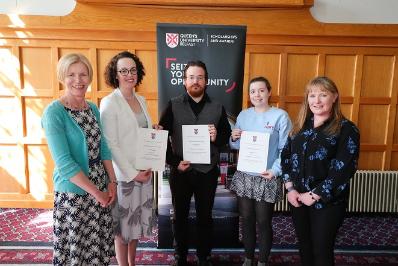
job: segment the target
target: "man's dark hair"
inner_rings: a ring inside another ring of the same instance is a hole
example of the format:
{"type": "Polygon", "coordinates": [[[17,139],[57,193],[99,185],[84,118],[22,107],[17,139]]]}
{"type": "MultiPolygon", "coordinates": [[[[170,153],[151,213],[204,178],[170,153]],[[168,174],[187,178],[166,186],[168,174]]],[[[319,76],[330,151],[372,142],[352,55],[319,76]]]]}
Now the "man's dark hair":
{"type": "Polygon", "coordinates": [[[203,69],[205,73],[205,80],[207,84],[208,78],[208,74],[207,69],[205,63],[199,60],[195,60],[197,61],[189,61],[184,68],[184,79],[187,78],[186,75],[187,69],[190,67],[195,66],[199,67],[203,69]]]}

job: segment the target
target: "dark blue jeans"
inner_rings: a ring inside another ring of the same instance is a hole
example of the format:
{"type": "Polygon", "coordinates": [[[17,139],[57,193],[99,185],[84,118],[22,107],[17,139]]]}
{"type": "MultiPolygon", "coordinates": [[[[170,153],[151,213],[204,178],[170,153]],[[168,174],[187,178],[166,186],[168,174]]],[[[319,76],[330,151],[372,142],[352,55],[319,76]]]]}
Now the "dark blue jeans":
{"type": "Polygon", "coordinates": [[[202,173],[193,169],[186,172],[180,172],[176,169],[172,169],[169,180],[172,197],[172,202],[174,210],[174,222],[173,226],[176,254],[181,258],[187,257],[189,241],[189,224],[188,219],[191,199],[194,195],[196,212],[197,252],[198,259],[204,259],[208,256],[210,256],[212,245],[213,223],[212,212],[217,184],[217,180],[219,173],[218,166],[207,173],[202,173]]]}
{"type": "Polygon", "coordinates": [[[342,224],[344,219],[346,207],[346,203],[341,203],[337,205],[328,206],[322,209],[316,209],[304,205],[300,207],[296,208],[290,205],[295,230],[298,240],[301,262],[303,266],[334,266],[334,249],[335,241],[338,230],[342,224]]]}

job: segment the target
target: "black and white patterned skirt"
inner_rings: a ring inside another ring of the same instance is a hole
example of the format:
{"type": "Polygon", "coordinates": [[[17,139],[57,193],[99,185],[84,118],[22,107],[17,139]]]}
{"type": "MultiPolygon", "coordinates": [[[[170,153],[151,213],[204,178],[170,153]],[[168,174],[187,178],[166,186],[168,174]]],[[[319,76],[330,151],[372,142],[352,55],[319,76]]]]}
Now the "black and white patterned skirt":
{"type": "Polygon", "coordinates": [[[230,189],[236,193],[240,197],[245,197],[259,201],[263,201],[271,203],[275,203],[282,200],[282,181],[280,177],[274,177],[270,180],[265,178],[261,176],[256,176],[240,171],[236,171],[233,177],[230,189]]]}
{"type": "MultiPolygon", "coordinates": [[[[103,208],[92,195],[88,194],[84,195],[79,195],[74,193],[60,192],[55,192],[53,216],[54,224],[54,244],[53,265],[81,266],[86,265],[96,265],[100,266],[109,265],[111,257],[115,256],[114,245],[114,240],[112,223],[111,206],[103,208]]],[[[90,174],[91,180],[97,181],[97,183],[103,184],[103,179],[107,178],[101,161],[90,166],[90,174]]]]}

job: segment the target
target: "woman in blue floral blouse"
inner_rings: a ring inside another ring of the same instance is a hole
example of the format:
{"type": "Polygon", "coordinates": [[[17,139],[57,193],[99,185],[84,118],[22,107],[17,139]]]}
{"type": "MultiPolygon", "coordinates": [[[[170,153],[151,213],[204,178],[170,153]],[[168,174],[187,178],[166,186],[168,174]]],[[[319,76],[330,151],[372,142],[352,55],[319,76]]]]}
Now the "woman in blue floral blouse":
{"type": "Polygon", "coordinates": [[[334,265],[334,245],[337,232],[343,221],[348,200],[349,192],[349,180],[356,172],[359,154],[359,143],[360,136],[358,128],[350,121],[344,117],[341,111],[338,89],[333,81],[326,77],[317,77],[310,81],[306,88],[304,101],[296,122],[281,155],[282,174],[287,192],[287,197],[290,204],[295,230],[298,238],[300,254],[302,265],[309,266],[325,266],[334,265]]]}

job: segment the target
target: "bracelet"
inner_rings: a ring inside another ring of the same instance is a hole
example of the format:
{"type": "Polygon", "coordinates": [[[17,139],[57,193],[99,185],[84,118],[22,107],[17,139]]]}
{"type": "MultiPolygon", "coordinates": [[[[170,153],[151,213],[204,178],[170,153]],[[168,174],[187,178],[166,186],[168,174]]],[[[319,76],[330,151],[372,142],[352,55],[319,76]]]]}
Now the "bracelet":
{"type": "Polygon", "coordinates": [[[286,188],[287,192],[291,192],[291,191],[295,190],[293,186],[288,187],[290,188],[286,188]]]}

